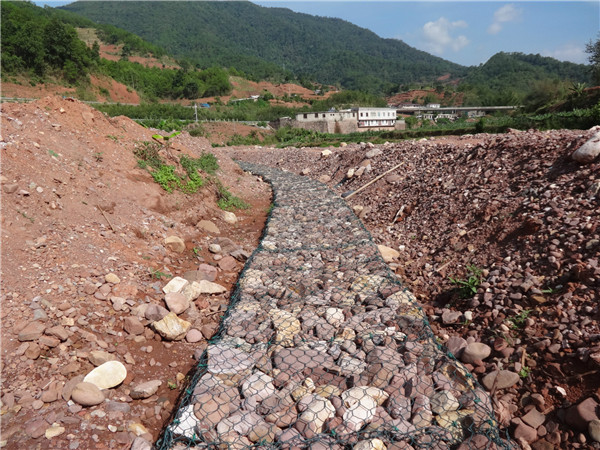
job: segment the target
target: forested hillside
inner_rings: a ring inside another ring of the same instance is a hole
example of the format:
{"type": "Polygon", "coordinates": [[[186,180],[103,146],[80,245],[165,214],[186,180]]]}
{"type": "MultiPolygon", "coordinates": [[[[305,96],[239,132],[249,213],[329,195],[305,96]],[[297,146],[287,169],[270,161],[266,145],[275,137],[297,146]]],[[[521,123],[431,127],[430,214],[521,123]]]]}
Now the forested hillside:
{"type": "Polygon", "coordinates": [[[91,73],[105,75],[136,90],[147,100],[188,98],[193,99],[205,96],[224,95],[230,92],[232,87],[229,81],[229,71],[212,66],[200,71],[188,66],[180,70],[152,68],[128,61],[128,56],[134,54],[161,56],[165,51],[160,47],[149,43],[135,35],[111,25],[98,25],[90,20],[69,12],[47,7],[41,8],[27,2],[14,2],[2,1],[2,26],[1,42],[2,48],[2,76],[4,80],[11,75],[28,74],[31,83],[43,82],[51,79],[85,87],[91,73]],[[95,28],[99,39],[109,44],[119,44],[122,56],[118,62],[100,58],[98,41],[89,47],[78,38],[75,27],[95,28]]]}
{"type": "Polygon", "coordinates": [[[281,79],[287,76],[330,84],[337,84],[347,89],[367,90],[373,92],[396,92],[401,85],[413,82],[431,82],[442,75],[450,74],[453,79],[467,74],[464,67],[415,49],[398,40],[380,38],[375,33],[339,19],[318,17],[293,12],[289,9],[260,7],[249,2],[144,2],[87,1],[74,3],[63,7],[100,23],[110,23],[133,32],[150,41],[163,47],[176,56],[189,58],[204,68],[215,64],[226,67],[232,66],[256,79],[281,79]]]}
{"type": "Polygon", "coordinates": [[[468,104],[498,105],[522,103],[534,90],[552,90],[568,89],[569,85],[576,83],[587,83],[591,81],[591,74],[587,66],[568,62],[562,62],[553,58],[530,54],[500,52],[491,57],[485,64],[470,69],[466,77],[462,80],[460,89],[468,94],[464,97],[468,104]]]}

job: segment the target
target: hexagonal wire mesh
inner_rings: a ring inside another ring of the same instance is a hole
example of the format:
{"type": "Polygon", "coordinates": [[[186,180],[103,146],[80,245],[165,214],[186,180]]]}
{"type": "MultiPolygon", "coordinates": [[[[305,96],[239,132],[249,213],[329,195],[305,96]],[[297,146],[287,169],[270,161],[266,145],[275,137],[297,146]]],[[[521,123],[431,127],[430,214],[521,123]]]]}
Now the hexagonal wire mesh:
{"type": "Polygon", "coordinates": [[[265,177],[273,186],[274,203],[261,244],[245,266],[218,334],[209,343],[173,417],[156,444],[159,449],[207,448],[232,449],[257,448],[289,449],[293,448],[322,449],[513,448],[509,441],[501,438],[490,399],[469,372],[437,343],[426,318],[416,300],[384,262],[368,231],[343,201],[321,183],[274,169],[240,162],[242,168],[265,177]]]}

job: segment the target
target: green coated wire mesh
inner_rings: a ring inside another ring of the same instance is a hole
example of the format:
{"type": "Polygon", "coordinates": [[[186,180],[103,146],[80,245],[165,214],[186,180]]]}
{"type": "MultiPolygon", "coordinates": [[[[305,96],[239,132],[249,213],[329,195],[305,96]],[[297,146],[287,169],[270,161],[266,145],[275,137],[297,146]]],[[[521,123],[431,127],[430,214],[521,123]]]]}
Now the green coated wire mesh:
{"type": "Polygon", "coordinates": [[[367,230],[342,199],[319,182],[267,167],[240,162],[243,169],[264,177],[273,185],[274,203],[261,244],[249,259],[241,275],[218,334],[209,342],[177,409],[155,446],[160,449],[352,449],[514,449],[507,437],[500,435],[490,399],[470,373],[437,343],[425,316],[415,299],[385,263],[367,230]]]}

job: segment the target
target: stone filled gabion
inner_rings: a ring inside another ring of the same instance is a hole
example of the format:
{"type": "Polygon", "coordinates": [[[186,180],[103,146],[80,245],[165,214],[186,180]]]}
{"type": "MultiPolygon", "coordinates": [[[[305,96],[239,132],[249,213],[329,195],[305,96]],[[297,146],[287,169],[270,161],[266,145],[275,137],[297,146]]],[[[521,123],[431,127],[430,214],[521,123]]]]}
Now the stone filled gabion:
{"type": "Polygon", "coordinates": [[[174,418],[157,444],[162,449],[187,448],[236,449],[251,448],[312,449],[511,448],[511,444],[500,439],[489,396],[481,389],[467,370],[439,348],[421,308],[384,262],[370,236],[346,203],[321,183],[274,169],[241,162],[242,168],[269,179],[274,191],[274,204],[262,243],[247,263],[218,337],[209,342],[196,374],[174,418]]]}

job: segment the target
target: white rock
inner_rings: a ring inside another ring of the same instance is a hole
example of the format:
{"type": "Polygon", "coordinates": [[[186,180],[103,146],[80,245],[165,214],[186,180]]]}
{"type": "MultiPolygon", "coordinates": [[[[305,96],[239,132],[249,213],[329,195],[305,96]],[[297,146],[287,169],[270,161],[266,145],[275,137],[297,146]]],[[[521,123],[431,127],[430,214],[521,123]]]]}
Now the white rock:
{"type": "Polygon", "coordinates": [[[332,151],[327,149],[321,152],[321,156],[324,158],[325,158],[331,155],[332,153],[332,151]]]}
{"type": "Polygon", "coordinates": [[[237,216],[232,212],[227,211],[223,211],[221,214],[221,217],[224,222],[231,224],[235,224],[237,221],[237,216]]]}
{"type": "Polygon", "coordinates": [[[343,415],[344,424],[350,429],[354,431],[358,431],[365,424],[370,422],[375,415],[377,404],[374,398],[368,395],[364,395],[359,398],[346,398],[345,402],[347,408],[343,415]],[[348,400],[352,401],[348,405],[348,400]]]}
{"type": "Polygon", "coordinates": [[[317,433],[321,432],[324,422],[330,418],[335,417],[335,408],[329,400],[321,397],[315,397],[308,405],[306,409],[299,418],[300,421],[311,425],[317,433]]]}
{"type": "Polygon", "coordinates": [[[364,440],[360,441],[355,445],[354,444],[353,450],[386,450],[387,448],[383,442],[379,439],[375,438],[375,439],[364,440]]]}
{"type": "Polygon", "coordinates": [[[275,388],[273,384],[273,378],[260,371],[257,371],[246,378],[242,384],[242,393],[246,399],[253,397],[259,402],[264,400],[275,392],[275,388]]]}
{"type": "Polygon", "coordinates": [[[188,438],[192,438],[198,434],[196,428],[199,422],[194,413],[194,405],[192,404],[186,407],[178,418],[178,420],[173,422],[177,424],[172,430],[173,435],[179,435],[184,436],[188,438]]]}
{"type": "Polygon", "coordinates": [[[330,324],[335,327],[339,327],[345,320],[345,318],[343,310],[339,308],[328,308],[325,313],[324,317],[326,321],[330,324]]]}
{"type": "Polygon", "coordinates": [[[165,294],[172,292],[181,292],[189,283],[189,281],[181,277],[173,277],[162,289],[165,294]]]}
{"type": "Polygon", "coordinates": [[[118,361],[108,361],[94,369],[85,376],[83,382],[86,382],[94,384],[101,389],[109,389],[118,385],[123,382],[127,375],[127,371],[124,365],[118,361]]]}
{"type": "Polygon", "coordinates": [[[354,387],[343,392],[341,396],[342,400],[346,406],[350,406],[360,401],[363,397],[368,396],[375,400],[377,406],[379,406],[385,402],[389,396],[386,392],[381,389],[375,387],[369,386],[360,386],[358,387],[354,387]]]}
{"type": "Polygon", "coordinates": [[[184,338],[192,323],[179,318],[174,312],[170,312],[160,320],[152,323],[153,328],[166,340],[180,340],[184,338]]]}

